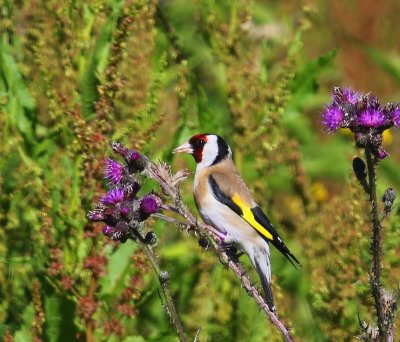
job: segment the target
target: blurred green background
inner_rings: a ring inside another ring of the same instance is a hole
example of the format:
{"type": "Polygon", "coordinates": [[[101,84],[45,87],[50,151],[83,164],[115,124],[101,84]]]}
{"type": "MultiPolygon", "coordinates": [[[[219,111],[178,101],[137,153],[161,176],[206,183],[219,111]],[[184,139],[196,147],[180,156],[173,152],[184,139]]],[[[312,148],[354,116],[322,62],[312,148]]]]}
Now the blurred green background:
{"type": "MultiPolygon", "coordinates": [[[[359,154],[349,133],[326,134],[320,123],[320,113],[334,85],[350,86],[359,91],[374,93],[384,102],[400,100],[399,2],[394,0],[310,1],[156,1],[90,0],[86,1],[50,0],[0,0],[0,334],[4,341],[177,341],[161,305],[156,277],[138,246],[131,242],[116,244],[101,235],[102,226],[86,222],[86,213],[105,190],[102,161],[110,154],[109,141],[117,140],[139,149],[153,160],[171,161],[174,170],[196,167],[190,157],[172,157],[171,150],[197,132],[215,132],[225,137],[233,149],[235,162],[256,197],[304,268],[297,272],[276,250],[272,250],[273,288],[279,315],[298,341],[351,341],[359,334],[358,318],[374,324],[374,311],[368,285],[370,226],[366,198],[351,173],[351,159],[359,154]]],[[[170,287],[187,332],[192,339],[199,330],[199,341],[281,341],[281,337],[230,272],[212,254],[199,247],[196,237],[177,231],[175,227],[155,220],[146,222],[158,235],[157,253],[162,267],[171,273],[170,287]]],[[[400,280],[398,209],[384,225],[384,285],[395,291],[400,280]]],[[[389,186],[400,189],[400,132],[392,131],[385,135],[385,145],[391,156],[381,162],[378,172],[379,193],[389,186]]],[[[195,211],[189,178],[181,187],[185,202],[195,211]]],[[[258,278],[245,256],[241,258],[257,285],[258,278]]]]}

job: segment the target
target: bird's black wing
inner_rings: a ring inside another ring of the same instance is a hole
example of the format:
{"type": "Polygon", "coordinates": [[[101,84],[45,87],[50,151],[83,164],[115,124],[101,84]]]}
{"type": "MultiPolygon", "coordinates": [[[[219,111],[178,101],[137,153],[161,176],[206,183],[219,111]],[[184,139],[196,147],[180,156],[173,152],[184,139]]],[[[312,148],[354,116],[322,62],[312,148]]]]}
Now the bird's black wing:
{"type": "Polygon", "coordinates": [[[301,266],[300,262],[298,260],[290,251],[279,235],[266,215],[265,215],[260,207],[256,205],[252,207],[238,194],[234,192],[232,196],[222,191],[215,179],[211,176],[209,176],[208,180],[214,196],[218,201],[227,206],[252,226],[264,240],[272,243],[292,264],[296,268],[294,261],[301,266]]]}

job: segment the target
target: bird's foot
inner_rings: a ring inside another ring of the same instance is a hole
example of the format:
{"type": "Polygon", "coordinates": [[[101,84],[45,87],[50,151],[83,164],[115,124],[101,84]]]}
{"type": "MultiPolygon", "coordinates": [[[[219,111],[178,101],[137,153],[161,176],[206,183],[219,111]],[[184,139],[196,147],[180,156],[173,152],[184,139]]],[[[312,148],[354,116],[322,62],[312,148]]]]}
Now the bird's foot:
{"type": "Polygon", "coordinates": [[[208,231],[209,231],[223,243],[232,243],[233,241],[232,237],[226,232],[224,231],[220,231],[212,226],[208,225],[206,225],[208,231]]]}
{"type": "Polygon", "coordinates": [[[225,244],[221,245],[222,248],[229,257],[229,258],[235,262],[238,262],[240,257],[241,256],[245,253],[238,251],[237,247],[232,244],[223,243],[225,244]]]}
{"type": "Polygon", "coordinates": [[[235,242],[234,241],[233,237],[226,232],[218,232],[219,236],[221,240],[221,245],[231,245],[235,242]]]}
{"type": "Polygon", "coordinates": [[[227,238],[228,239],[229,239],[228,234],[225,232],[221,232],[216,230],[216,234],[221,241],[222,244],[224,244],[227,238]]]}

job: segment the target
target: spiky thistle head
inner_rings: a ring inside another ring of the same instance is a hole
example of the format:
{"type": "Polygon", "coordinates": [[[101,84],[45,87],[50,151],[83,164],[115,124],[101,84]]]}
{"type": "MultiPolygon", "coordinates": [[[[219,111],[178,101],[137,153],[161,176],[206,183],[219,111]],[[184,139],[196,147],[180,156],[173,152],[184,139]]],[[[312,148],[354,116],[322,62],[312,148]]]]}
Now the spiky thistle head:
{"type": "Polygon", "coordinates": [[[124,145],[115,142],[111,144],[113,151],[123,159],[122,163],[110,158],[106,158],[104,174],[110,188],[106,194],[101,197],[99,201],[87,215],[90,221],[103,221],[106,225],[103,230],[104,235],[108,236],[113,240],[124,242],[129,238],[133,238],[138,237],[138,229],[143,221],[147,219],[150,215],[158,211],[162,203],[161,199],[153,193],[145,195],[141,198],[136,197],[141,187],[138,181],[140,174],[148,165],[148,159],[137,151],[126,148],[124,145]]]}
{"type": "Polygon", "coordinates": [[[335,132],[341,128],[348,128],[355,133],[356,146],[363,148],[370,148],[377,158],[382,159],[390,155],[382,148],[382,133],[386,130],[392,127],[400,127],[400,105],[388,104],[382,107],[377,97],[371,94],[362,94],[350,88],[346,88],[334,87],[332,91],[332,102],[326,105],[321,114],[323,124],[329,133],[335,132]]]}
{"type": "Polygon", "coordinates": [[[105,178],[107,179],[112,183],[118,185],[121,181],[123,177],[125,169],[123,165],[114,160],[110,158],[106,158],[105,172],[104,170],[105,178]]]}

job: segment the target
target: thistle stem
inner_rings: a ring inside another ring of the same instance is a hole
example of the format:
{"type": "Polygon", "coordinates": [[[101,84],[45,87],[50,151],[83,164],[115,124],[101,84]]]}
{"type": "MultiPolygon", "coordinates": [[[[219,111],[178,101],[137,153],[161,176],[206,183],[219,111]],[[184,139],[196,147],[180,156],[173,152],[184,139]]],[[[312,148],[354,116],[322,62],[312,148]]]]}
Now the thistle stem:
{"type": "Polygon", "coordinates": [[[380,341],[387,341],[387,328],[385,322],[385,317],[382,305],[383,304],[382,297],[381,270],[382,246],[382,232],[377,200],[376,185],[376,175],[375,171],[376,161],[371,152],[370,148],[366,146],[365,151],[368,172],[369,194],[369,199],[372,208],[371,213],[373,234],[371,243],[372,261],[372,265],[370,277],[370,285],[374,299],[377,316],[377,321],[379,332],[380,341]]]}
{"type": "Polygon", "coordinates": [[[159,265],[156,257],[151,246],[145,243],[141,243],[142,248],[144,252],[149,260],[157,276],[165,302],[166,308],[167,313],[169,317],[177,332],[180,342],[187,342],[188,340],[185,334],[182,323],[179,316],[172,298],[170,290],[168,286],[168,280],[162,276],[163,271],[161,269],[159,265]]]}

